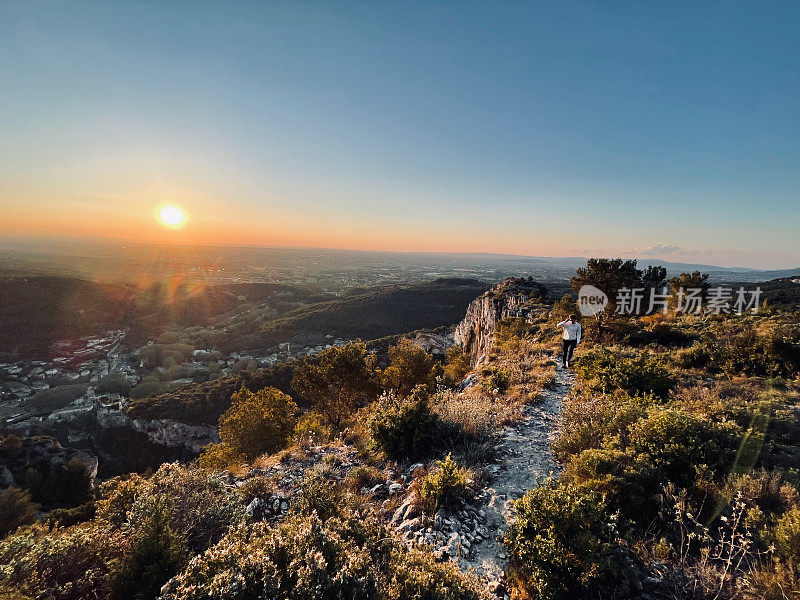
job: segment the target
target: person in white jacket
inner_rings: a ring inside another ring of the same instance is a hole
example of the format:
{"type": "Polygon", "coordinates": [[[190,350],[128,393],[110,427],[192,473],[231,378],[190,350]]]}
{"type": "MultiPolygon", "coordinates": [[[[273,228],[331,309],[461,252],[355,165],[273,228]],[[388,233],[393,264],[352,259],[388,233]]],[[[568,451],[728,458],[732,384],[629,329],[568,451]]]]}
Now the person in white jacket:
{"type": "Polygon", "coordinates": [[[568,368],[573,355],[574,350],[581,340],[582,329],[580,324],[575,320],[575,315],[571,314],[567,319],[557,324],[557,326],[563,329],[563,351],[562,355],[563,367],[568,368]]]}

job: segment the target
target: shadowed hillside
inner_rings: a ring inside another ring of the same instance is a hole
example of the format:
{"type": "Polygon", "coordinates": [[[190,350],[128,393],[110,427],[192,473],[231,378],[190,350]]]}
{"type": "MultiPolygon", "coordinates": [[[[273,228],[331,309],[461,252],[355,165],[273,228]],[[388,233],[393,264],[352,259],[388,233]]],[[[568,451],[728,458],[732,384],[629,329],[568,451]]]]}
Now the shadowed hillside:
{"type": "Polygon", "coordinates": [[[461,319],[468,304],[489,287],[485,283],[475,279],[442,278],[429,282],[411,285],[389,287],[296,309],[262,326],[261,340],[264,345],[273,345],[298,335],[323,333],[346,338],[372,339],[424,328],[432,328],[455,323],[461,319]]]}

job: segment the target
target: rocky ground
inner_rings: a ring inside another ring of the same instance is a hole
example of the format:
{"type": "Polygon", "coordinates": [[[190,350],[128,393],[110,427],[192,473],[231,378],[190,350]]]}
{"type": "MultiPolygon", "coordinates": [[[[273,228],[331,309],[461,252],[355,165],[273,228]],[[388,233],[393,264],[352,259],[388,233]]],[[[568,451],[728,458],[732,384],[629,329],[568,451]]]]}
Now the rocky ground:
{"type": "Polygon", "coordinates": [[[472,571],[485,582],[489,591],[502,595],[504,590],[503,577],[508,564],[507,551],[499,540],[513,517],[513,503],[541,479],[558,470],[550,449],[550,443],[563,400],[571,388],[573,377],[569,371],[558,368],[555,383],[541,393],[541,402],[526,405],[522,418],[504,430],[499,437],[497,445],[497,461],[486,468],[491,482],[480,491],[474,501],[455,511],[438,511],[431,519],[419,514],[410,495],[395,511],[390,521],[409,544],[426,544],[432,547],[436,556],[442,560],[457,562],[463,571],[472,571]]]}
{"type": "MultiPolygon", "coordinates": [[[[486,583],[487,590],[502,597],[505,591],[504,573],[508,565],[507,551],[499,540],[514,516],[513,503],[541,479],[559,471],[549,448],[562,402],[570,390],[573,378],[571,372],[558,368],[554,383],[541,393],[541,401],[525,406],[522,418],[501,432],[497,438],[495,462],[485,468],[488,480],[471,501],[454,510],[441,510],[432,515],[422,514],[412,490],[413,473],[423,465],[417,464],[399,472],[387,467],[380,472],[384,481],[359,491],[382,508],[381,512],[408,545],[428,545],[440,561],[451,560],[466,572],[471,571],[486,583]]],[[[250,503],[248,514],[257,519],[275,520],[282,518],[298,490],[298,485],[310,469],[321,470],[326,479],[343,481],[353,469],[365,464],[356,449],[347,445],[308,446],[301,451],[287,454],[240,477],[228,475],[230,484],[238,487],[255,477],[268,477],[271,481],[272,492],[261,494],[250,503]]]]}
{"type": "Polygon", "coordinates": [[[503,461],[488,468],[493,477],[491,485],[485,489],[479,515],[483,517],[488,535],[474,545],[475,552],[462,559],[462,567],[474,568],[478,575],[489,580],[500,580],[507,565],[506,551],[497,539],[504,532],[509,520],[513,518],[513,503],[541,479],[558,470],[550,449],[550,442],[555,430],[555,423],[560,411],[562,400],[568,393],[572,383],[573,374],[559,367],[554,385],[542,392],[542,403],[526,405],[523,419],[504,430],[499,446],[503,461]]]}

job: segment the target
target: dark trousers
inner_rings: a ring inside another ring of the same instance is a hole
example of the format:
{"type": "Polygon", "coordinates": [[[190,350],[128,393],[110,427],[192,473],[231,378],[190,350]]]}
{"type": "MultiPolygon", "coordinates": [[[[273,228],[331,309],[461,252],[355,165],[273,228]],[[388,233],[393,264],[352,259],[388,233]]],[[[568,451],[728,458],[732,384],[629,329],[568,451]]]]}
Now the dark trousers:
{"type": "Polygon", "coordinates": [[[562,357],[563,365],[566,366],[566,363],[572,360],[573,353],[577,345],[577,340],[575,339],[569,340],[564,338],[563,343],[563,352],[562,357]]]}

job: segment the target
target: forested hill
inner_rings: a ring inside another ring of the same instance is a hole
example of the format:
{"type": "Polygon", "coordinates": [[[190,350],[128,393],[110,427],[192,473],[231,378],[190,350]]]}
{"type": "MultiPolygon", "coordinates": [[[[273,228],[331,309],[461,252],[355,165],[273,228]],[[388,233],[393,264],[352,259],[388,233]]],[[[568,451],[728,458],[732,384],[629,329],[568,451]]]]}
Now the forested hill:
{"type": "Polygon", "coordinates": [[[15,351],[24,356],[44,354],[55,340],[79,337],[122,326],[129,321],[135,311],[134,290],[126,286],[101,284],[79,278],[51,276],[0,276],[0,353],[15,351]]]}
{"type": "Polygon", "coordinates": [[[260,342],[267,346],[277,344],[297,335],[323,333],[345,338],[371,339],[408,332],[413,330],[454,324],[462,318],[469,303],[489,287],[487,283],[474,279],[440,278],[433,281],[408,285],[386,287],[296,309],[279,318],[266,323],[262,328],[260,342]]]}

